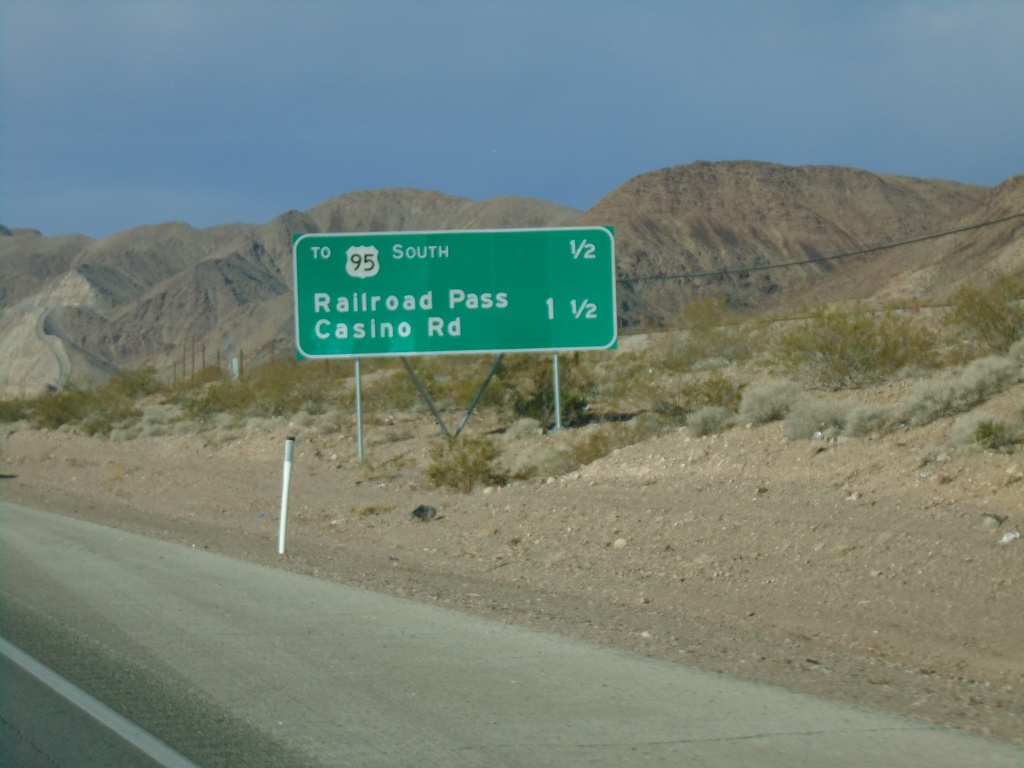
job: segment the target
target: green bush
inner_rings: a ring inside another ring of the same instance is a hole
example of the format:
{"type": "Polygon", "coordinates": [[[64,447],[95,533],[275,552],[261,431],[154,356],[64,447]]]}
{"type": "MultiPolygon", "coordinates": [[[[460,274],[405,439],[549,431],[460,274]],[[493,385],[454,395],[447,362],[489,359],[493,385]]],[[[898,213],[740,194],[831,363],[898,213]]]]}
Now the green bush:
{"type": "Polygon", "coordinates": [[[0,400],[0,423],[10,423],[29,419],[30,412],[29,405],[23,400],[17,398],[12,400],[0,400]]]}
{"type": "Polygon", "coordinates": [[[857,388],[890,379],[908,368],[933,368],[938,364],[937,339],[929,329],[917,325],[905,315],[891,311],[886,312],[852,311],[822,305],[813,310],[809,318],[782,332],[773,345],[774,358],[791,378],[806,382],[808,386],[831,391],[847,388],[857,388]]]}
{"type": "Polygon", "coordinates": [[[749,385],[743,390],[739,408],[739,416],[743,422],[756,425],[784,419],[789,412],[797,398],[797,388],[789,381],[768,381],[749,385]]]}
{"type": "Polygon", "coordinates": [[[736,382],[719,371],[713,371],[707,375],[690,377],[677,382],[670,381],[661,383],[657,386],[653,408],[658,415],[680,424],[686,424],[691,414],[703,408],[718,407],[734,412],[739,408],[746,383],[736,382]]]}
{"type": "Polygon", "coordinates": [[[159,377],[155,368],[150,366],[132,370],[125,369],[117,371],[102,388],[119,397],[130,398],[135,398],[164,392],[168,387],[159,377]]]}
{"type": "Polygon", "coordinates": [[[991,351],[1006,353],[1016,341],[1024,338],[1024,270],[1011,275],[999,273],[991,283],[984,287],[974,284],[961,286],[951,297],[949,315],[950,321],[964,331],[968,338],[991,351]]]}
{"type": "Polygon", "coordinates": [[[287,358],[280,358],[270,364],[251,371],[239,379],[226,378],[214,368],[209,368],[210,374],[201,378],[204,383],[187,383],[180,385],[173,394],[172,400],[180,405],[187,417],[207,421],[219,412],[239,417],[271,418],[288,416],[303,410],[309,413],[319,414],[352,403],[353,395],[345,370],[339,366],[330,367],[319,361],[299,361],[287,358]]]}
{"type": "Polygon", "coordinates": [[[478,484],[491,485],[506,483],[506,476],[495,467],[494,463],[501,453],[493,441],[485,437],[475,437],[461,436],[455,439],[435,444],[431,450],[431,461],[426,471],[428,479],[437,487],[448,487],[466,494],[478,484]]]}
{"type": "MultiPolygon", "coordinates": [[[[362,394],[364,407],[370,410],[385,413],[405,411],[423,411],[428,409],[420,394],[413,379],[404,366],[380,374],[363,382],[362,394]]],[[[414,369],[420,382],[432,397],[437,396],[438,407],[445,407],[441,394],[438,390],[433,372],[428,366],[416,365],[414,369]]]]}
{"type": "Polygon", "coordinates": [[[134,401],[126,398],[114,396],[101,396],[94,398],[88,411],[81,420],[81,427],[89,435],[109,435],[116,427],[124,427],[139,421],[142,416],[142,411],[136,405],[134,401]]]}
{"type": "Polygon", "coordinates": [[[1022,430],[1019,426],[985,413],[971,413],[958,418],[951,427],[950,440],[955,446],[978,447],[993,450],[1001,450],[1011,448],[1022,439],[1022,430]]]}
{"type": "Polygon", "coordinates": [[[996,419],[981,420],[977,425],[975,432],[975,438],[978,443],[989,449],[997,449],[1010,448],[1020,441],[1020,430],[1017,426],[1005,421],[996,419]]]}
{"type": "MultiPolygon", "coordinates": [[[[464,411],[476,396],[494,362],[494,357],[468,358],[463,355],[446,359],[435,358],[444,365],[442,383],[454,407],[464,411]]],[[[493,378],[478,400],[478,407],[499,407],[504,404],[506,393],[497,380],[493,378]]]]}
{"type": "Polygon", "coordinates": [[[90,390],[73,383],[69,384],[61,391],[43,394],[26,403],[30,417],[38,428],[56,429],[66,425],[79,426],[89,435],[101,434],[106,436],[117,427],[123,427],[142,418],[142,411],[137,407],[135,399],[122,394],[123,380],[112,379],[112,383],[90,390]]]}
{"type": "MultiPolygon", "coordinates": [[[[507,401],[515,418],[533,418],[548,426],[556,424],[553,363],[551,356],[524,355],[510,358],[506,357],[496,374],[507,394],[507,401]]],[[[590,373],[576,355],[564,355],[559,357],[559,393],[562,425],[568,427],[586,422],[591,397],[594,392],[594,382],[590,373]]]]}
{"type": "Polygon", "coordinates": [[[93,399],[92,394],[87,390],[70,382],[64,389],[56,392],[43,394],[31,401],[30,408],[33,421],[38,428],[56,429],[62,426],[79,423],[87,414],[93,399]]]}
{"type": "Polygon", "coordinates": [[[207,421],[220,413],[239,415],[247,415],[253,401],[253,392],[246,384],[235,380],[224,380],[195,389],[184,395],[180,403],[184,414],[191,420],[207,421]]]}

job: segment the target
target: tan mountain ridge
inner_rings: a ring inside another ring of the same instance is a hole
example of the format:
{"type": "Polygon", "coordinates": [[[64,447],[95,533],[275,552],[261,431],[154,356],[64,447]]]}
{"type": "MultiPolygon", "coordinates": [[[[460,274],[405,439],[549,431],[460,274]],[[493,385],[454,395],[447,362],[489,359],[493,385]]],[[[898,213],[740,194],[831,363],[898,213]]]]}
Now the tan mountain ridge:
{"type": "Polygon", "coordinates": [[[829,257],[944,230],[975,211],[988,189],[950,182],[881,175],[840,167],[792,167],[753,162],[700,163],[645,173],[620,186],[583,215],[578,223],[614,222],[617,226],[617,268],[624,281],[619,288],[620,308],[628,323],[638,319],[671,324],[671,319],[692,295],[725,295],[732,307],[763,307],[800,300],[868,298],[890,280],[911,268],[900,250],[882,251],[856,261],[829,257]],[[795,262],[808,262],[793,267],[770,270],[765,267],[795,262]],[[658,279],[679,275],[708,273],[705,277],[658,279]]]}
{"type": "Polygon", "coordinates": [[[535,199],[501,197],[477,202],[432,191],[389,189],[355,192],[335,197],[304,212],[291,210],[262,225],[228,224],[198,230],[182,222],[139,227],[96,241],[78,234],[47,237],[33,230],[0,229],[0,397],[31,393],[72,380],[101,380],[118,367],[153,365],[168,373],[242,351],[249,356],[275,348],[286,354],[293,343],[291,240],[296,233],[606,225],[615,226],[620,326],[667,325],[693,295],[722,295],[735,307],[764,308],[787,302],[872,298],[938,301],[957,283],[981,275],[1024,268],[1024,216],[984,228],[848,258],[834,256],[960,228],[1024,212],[1024,177],[1015,177],[994,188],[871,173],[849,168],[784,166],[754,162],[700,163],[644,173],[618,187],[586,212],[535,199]],[[776,270],[765,267],[792,262],[808,262],[776,270]]]}

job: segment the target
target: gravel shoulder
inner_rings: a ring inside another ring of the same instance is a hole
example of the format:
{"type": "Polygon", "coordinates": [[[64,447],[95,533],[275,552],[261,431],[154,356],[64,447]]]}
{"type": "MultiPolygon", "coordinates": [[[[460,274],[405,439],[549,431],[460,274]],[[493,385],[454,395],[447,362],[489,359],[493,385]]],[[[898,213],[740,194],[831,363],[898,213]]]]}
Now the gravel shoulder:
{"type": "MultiPolygon", "coordinates": [[[[873,439],[788,441],[780,424],[741,428],[701,439],[676,430],[615,452],[566,476],[528,480],[461,494],[425,487],[423,477],[438,430],[427,415],[411,414],[367,425],[367,463],[357,463],[353,428],[324,435],[314,427],[290,427],[228,435],[213,432],[112,441],[65,432],[17,431],[0,438],[0,497],[222,554],[758,681],[1024,743],[1024,541],[1006,535],[1024,531],[1024,458],[1019,454],[948,450],[949,419],[873,439]],[[297,433],[286,555],[277,554],[284,440],[297,433]],[[423,523],[410,514],[421,503],[437,508],[436,518],[423,523]]],[[[540,451],[555,435],[498,436],[506,451],[540,451]]],[[[1018,408],[1024,389],[1020,385],[986,404],[986,411],[1018,408]]],[[[483,432],[492,427],[482,413],[469,431],[483,432]]]]}

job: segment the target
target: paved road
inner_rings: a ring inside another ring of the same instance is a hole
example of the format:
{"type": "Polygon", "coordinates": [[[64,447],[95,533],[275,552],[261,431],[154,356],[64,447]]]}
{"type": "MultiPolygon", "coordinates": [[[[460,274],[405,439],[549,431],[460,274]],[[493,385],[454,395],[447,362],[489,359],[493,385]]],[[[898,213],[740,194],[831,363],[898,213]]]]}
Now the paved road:
{"type": "Polygon", "coordinates": [[[1024,766],[1024,748],[708,673],[304,577],[0,502],[0,633],[200,765],[361,766],[674,766],[925,766],[929,767],[1024,766]]]}
{"type": "MultiPolygon", "coordinates": [[[[137,727],[105,709],[102,705],[0,639],[0,764],[20,768],[160,768],[169,762],[151,757],[137,742],[143,736],[147,747],[152,745],[152,737],[147,738],[137,727]],[[108,726],[112,718],[121,729],[108,726]]],[[[164,746],[159,744],[161,757],[168,757],[181,768],[197,768],[194,764],[185,763],[164,746]]]]}

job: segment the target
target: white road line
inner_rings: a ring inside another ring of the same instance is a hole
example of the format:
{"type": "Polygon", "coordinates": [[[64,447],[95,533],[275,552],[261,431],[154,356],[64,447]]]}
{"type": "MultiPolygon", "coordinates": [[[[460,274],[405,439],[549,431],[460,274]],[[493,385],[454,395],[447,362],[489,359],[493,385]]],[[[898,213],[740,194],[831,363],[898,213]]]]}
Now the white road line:
{"type": "Polygon", "coordinates": [[[201,768],[135,724],[45,666],[4,639],[0,637],[0,653],[68,701],[166,768],[201,768]]]}

